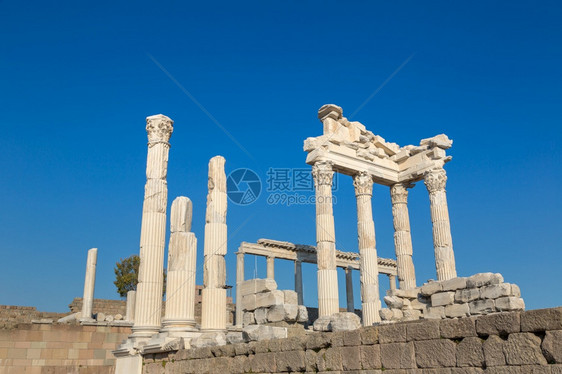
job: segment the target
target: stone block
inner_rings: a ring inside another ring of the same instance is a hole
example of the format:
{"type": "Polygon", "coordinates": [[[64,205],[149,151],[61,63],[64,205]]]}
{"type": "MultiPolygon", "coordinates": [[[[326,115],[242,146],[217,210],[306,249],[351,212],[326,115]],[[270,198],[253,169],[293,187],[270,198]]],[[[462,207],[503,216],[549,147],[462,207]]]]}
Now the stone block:
{"type": "Polygon", "coordinates": [[[431,340],[414,342],[417,367],[426,368],[435,368],[452,367],[456,366],[456,344],[450,340],[444,339],[437,340],[431,340]]]}
{"type": "Polygon", "coordinates": [[[428,307],[426,313],[424,314],[424,318],[429,319],[444,319],[445,317],[445,307],[441,306],[436,306],[438,307],[428,307]]]}
{"type": "Polygon", "coordinates": [[[393,316],[393,312],[390,309],[386,308],[382,308],[381,310],[380,308],[379,314],[382,321],[388,321],[392,320],[393,316]]]}
{"type": "Polygon", "coordinates": [[[278,372],[302,372],[306,370],[306,356],[304,351],[292,351],[290,352],[279,352],[275,354],[275,359],[278,372]]]}
{"type": "Polygon", "coordinates": [[[467,288],[476,288],[491,285],[503,283],[503,276],[498,273],[480,273],[471,276],[467,278],[467,288]]]}
{"type": "Polygon", "coordinates": [[[192,348],[214,347],[212,346],[225,345],[226,343],[226,335],[221,332],[211,332],[207,333],[203,333],[198,338],[192,339],[190,343],[192,348]]]}
{"type": "Polygon", "coordinates": [[[469,304],[465,303],[461,303],[463,304],[454,304],[445,306],[445,308],[444,312],[446,317],[451,318],[465,317],[470,316],[471,312],[470,314],[469,304]]]}
{"type": "Polygon", "coordinates": [[[525,305],[523,299],[516,297],[501,297],[495,300],[496,309],[500,311],[515,311],[519,310],[521,311],[525,309],[525,305]]]}
{"type": "Polygon", "coordinates": [[[315,333],[317,334],[313,334],[309,335],[306,341],[306,349],[309,350],[317,350],[328,347],[331,345],[331,334],[325,333],[315,333]]]}
{"type": "Polygon", "coordinates": [[[364,345],[360,347],[361,353],[361,362],[363,366],[363,369],[379,369],[382,367],[381,360],[381,356],[380,345],[366,346],[364,345]]]}
{"type": "Polygon", "coordinates": [[[382,344],[380,345],[381,357],[381,365],[386,369],[407,369],[416,368],[416,365],[414,349],[414,343],[411,342],[407,343],[398,343],[382,344]]]}
{"type": "Polygon", "coordinates": [[[440,339],[439,325],[440,321],[438,320],[423,320],[423,321],[412,323],[406,324],[407,341],[413,341],[435,339],[440,339]]]}
{"type": "Polygon", "coordinates": [[[470,289],[458,290],[455,293],[455,302],[460,303],[465,303],[476,300],[480,297],[480,292],[478,288],[474,288],[470,289]]]}
{"type": "Polygon", "coordinates": [[[420,319],[422,315],[422,311],[420,310],[411,309],[407,309],[403,311],[403,319],[407,321],[418,320],[420,319]]]}
{"type": "Polygon", "coordinates": [[[283,291],[277,290],[273,290],[275,291],[271,291],[255,294],[256,302],[256,308],[265,307],[271,307],[271,306],[284,304],[284,295],[283,291]]]}
{"type": "Polygon", "coordinates": [[[490,299],[487,299],[483,300],[476,300],[468,303],[470,310],[470,314],[475,315],[489,314],[494,312],[496,311],[495,302],[494,300],[490,299]]]}
{"type": "Polygon", "coordinates": [[[473,337],[477,336],[475,322],[475,318],[469,318],[447,319],[440,321],[440,336],[444,338],[453,339],[457,339],[467,337],[473,337]]]}
{"type": "Polygon", "coordinates": [[[325,371],[337,371],[342,370],[343,365],[342,364],[342,357],[341,348],[327,348],[317,353],[317,367],[320,372],[325,371]]]}
{"type": "Polygon", "coordinates": [[[244,328],[243,333],[244,339],[247,341],[257,341],[274,339],[287,338],[287,328],[282,327],[278,327],[259,325],[252,325],[244,328]]]}
{"type": "Polygon", "coordinates": [[[504,340],[496,335],[490,335],[483,343],[483,349],[485,361],[487,367],[501,366],[506,365],[505,355],[503,349],[504,340]]]}
{"type": "Polygon", "coordinates": [[[365,327],[360,330],[361,342],[364,345],[369,345],[378,343],[379,339],[379,327],[377,326],[369,326],[365,327]]]}
{"type": "Polygon", "coordinates": [[[298,305],[298,296],[297,292],[290,290],[283,290],[284,298],[284,302],[285,304],[289,304],[298,305]]]}
{"type": "Polygon", "coordinates": [[[256,308],[256,295],[254,294],[250,294],[242,297],[241,304],[242,310],[247,311],[254,311],[256,308]]]}
{"type": "Polygon", "coordinates": [[[515,284],[511,284],[511,295],[517,297],[521,297],[521,292],[519,286],[515,284]]]}
{"type": "Polygon", "coordinates": [[[323,332],[331,331],[331,316],[322,316],[320,317],[314,321],[313,326],[313,330],[316,331],[325,331],[323,332]]]}
{"type": "Polygon", "coordinates": [[[486,286],[480,288],[480,299],[496,299],[500,297],[511,296],[511,285],[507,283],[503,283],[499,284],[486,286]]]}
{"type": "Polygon", "coordinates": [[[535,365],[533,364],[543,365],[547,364],[546,360],[541,351],[541,339],[532,333],[517,333],[515,334],[510,334],[507,341],[503,344],[503,349],[506,359],[507,365],[535,365]]]}
{"type": "Polygon", "coordinates": [[[402,323],[398,324],[379,325],[379,342],[382,344],[386,343],[405,342],[407,341],[407,337],[406,324],[402,323]]]}
{"type": "Polygon", "coordinates": [[[537,332],[551,330],[562,330],[562,307],[556,307],[558,308],[541,309],[522,312],[520,316],[521,320],[521,332],[537,332]]]}
{"type": "Polygon", "coordinates": [[[423,296],[430,296],[434,294],[435,293],[442,291],[442,286],[440,282],[431,282],[424,284],[420,289],[420,294],[423,296]]]}
{"type": "Polygon", "coordinates": [[[415,310],[418,310],[422,311],[426,310],[429,305],[430,307],[430,300],[428,300],[424,298],[419,298],[411,300],[410,305],[411,308],[415,310]]]}
{"type": "Polygon", "coordinates": [[[467,279],[463,277],[456,277],[458,278],[454,278],[440,282],[442,287],[443,292],[444,291],[453,291],[461,289],[465,289],[467,285],[467,279]]]}
{"type": "Polygon", "coordinates": [[[274,279],[254,279],[241,282],[239,286],[239,291],[242,296],[277,290],[277,285],[274,279]]]}
{"type": "Polygon", "coordinates": [[[361,335],[360,330],[355,330],[351,331],[343,331],[343,345],[346,346],[356,346],[361,345],[361,335]]]}
{"type": "Polygon", "coordinates": [[[298,308],[297,322],[302,323],[307,323],[308,321],[308,312],[307,308],[303,305],[299,305],[298,308]]]}
{"type": "Polygon", "coordinates": [[[390,308],[399,309],[401,309],[404,305],[403,299],[397,296],[385,296],[384,299],[385,304],[390,308]]]}
{"type": "Polygon", "coordinates": [[[520,314],[517,312],[512,312],[510,313],[496,313],[479,317],[476,321],[476,330],[479,335],[504,335],[520,332],[520,314]]]}
{"type": "Polygon", "coordinates": [[[231,331],[226,334],[226,339],[227,343],[232,344],[244,343],[243,333],[238,331],[231,331]]]}
{"type": "Polygon", "coordinates": [[[397,321],[401,320],[404,317],[403,312],[401,309],[391,309],[392,315],[392,320],[397,321]]]}
{"type": "Polygon", "coordinates": [[[255,324],[263,324],[267,323],[267,318],[268,308],[259,308],[254,311],[255,324]]]}
{"type": "Polygon", "coordinates": [[[336,313],[331,316],[331,331],[335,332],[340,331],[346,331],[355,330],[361,327],[361,322],[359,317],[355,313],[347,312],[343,312],[341,313],[336,313]]]}
{"type": "Polygon", "coordinates": [[[467,337],[462,340],[457,346],[456,352],[457,366],[460,367],[482,367],[485,361],[484,356],[483,348],[481,339],[477,337],[467,337]]]}
{"type": "Polygon", "coordinates": [[[342,356],[342,367],[343,371],[358,370],[362,369],[361,360],[361,350],[359,346],[350,346],[341,348],[342,356]]]}
{"type": "Polygon", "coordinates": [[[298,306],[294,304],[284,304],[280,305],[275,305],[269,308],[267,314],[267,322],[276,322],[285,321],[292,322],[296,321],[298,313],[298,306]]]}
{"type": "MultiPolygon", "coordinates": [[[[255,373],[272,373],[276,372],[275,357],[275,353],[261,353],[259,354],[255,354],[254,356],[248,357],[248,361],[250,372],[255,373]]],[[[213,369],[212,372],[216,372],[213,369]]]]}
{"type": "Polygon", "coordinates": [[[420,291],[419,288],[411,288],[413,289],[408,289],[402,290],[404,289],[389,290],[387,294],[389,294],[389,296],[393,296],[394,295],[399,297],[411,299],[415,299],[417,298],[420,291]]]}
{"type": "Polygon", "coordinates": [[[252,324],[256,324],[256,321],[255,316],[253,312],[244,312],[243,317],[243,326],[251,325],[252,324]]]}
{"type": "Polygon", "coordinates": [[[541,346],[545,357],[550,364],[562,364],[562,330],[556,330],[552,331],[546,331],[546,333],[541,346]]]}
{"type": "Polygon", "coordinates": [[[432,307],[450,305],[454,303],[454,297],[455,293],[450,291],[446,292],[442,292],[434,293],[431,297],[431,303],[432,307]]]}

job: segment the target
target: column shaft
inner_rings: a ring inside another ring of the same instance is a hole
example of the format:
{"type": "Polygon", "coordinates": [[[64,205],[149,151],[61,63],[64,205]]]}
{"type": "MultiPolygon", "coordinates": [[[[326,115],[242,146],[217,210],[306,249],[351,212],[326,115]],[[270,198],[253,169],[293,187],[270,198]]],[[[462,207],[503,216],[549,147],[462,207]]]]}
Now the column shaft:
{"type": "Polygon", "coordinates": [[[242,298],[240,290],[240,286],[244,281],[244,252],[237,252],[236,255],[237,260],[236,267],[236,326],[241,327],[243,321],[242,298]]]}
{"type": "Polygon", "coordinates": [[[345,269],[346,279],[346,285],[347,307],[347,311],[350,312],[354,312],[355,310],[354,304],[353,285],[352,274],[352,270],[351,268],[347,268],[345,269]]]}
{"type": "Polygon", "coordinates": [[[271,256],[267,256],[267,278],[270,279],[275,279],[274,276],[274,265],[275,257],[271,256]]]}
{"type": "Polygon", "coordinates": [[[396,282],[395,277],[394,275],[390,275],[388,276],[389,280],[389,286],[390,290],[396,290],[396,282]]]}
{"type": "Polygon", "coordinates": [[[134,321],[135,313],[136,295],[136,291],[127,291],[126,308],[126,315],[125,320],[128,321],[134,321]]]}
{"type": "Polygon", "coordinates": [[[298,304],[300,305],[304,305],[303,298],[303,290],[302,269],[302,263],[300,260],[296,260],[298,261],[295,261],[295,291],[297,292],[298,298],[298,304]]]}
{"type": "Polygon", "coordinates": [[[426,173],[424,181],[429,193],[431,216],[433,227],[433,235],[435,255],[435,260],[438,280],[445,280],[457,277],[453,248],[448,210],[445,187],[447,179],[444,169],[437,169],[426,173]]]}
{"type": "Polygon", "coordinates": [[[96,273],[97,255],[97,248],[93,248],[88,250],[87,257],[87,261],[85,278],[84,287],[83,299],[81,315],[81,319],[85,320],[92,319],[93,309],[94,294],[96,273]]]}
{"type": "Polygon", "coordinates": [[[390,190],[391,194],[393,219],[395,233],[394,234],[394,240],[397,265],[397,271],[400,289],[410,289],[416,287],[415,271],[412,257],[413,253],[412,243],[410,229],[410,224],[407,203],[409,185],[403,183],[399,183],[392,186],[390,190]]]}
{"type": "Polygon", "coordinates": [[[331,315],[339,312],[339,306],[338,285],[336,264],[335,232],[332,201],[332,187],[333,173],[331,163],[327,162],[318,162],[313,167],[313,175],[315,183],[316,199],[316,218],[318,283],[318,298],[319,316],[331,315]]]}

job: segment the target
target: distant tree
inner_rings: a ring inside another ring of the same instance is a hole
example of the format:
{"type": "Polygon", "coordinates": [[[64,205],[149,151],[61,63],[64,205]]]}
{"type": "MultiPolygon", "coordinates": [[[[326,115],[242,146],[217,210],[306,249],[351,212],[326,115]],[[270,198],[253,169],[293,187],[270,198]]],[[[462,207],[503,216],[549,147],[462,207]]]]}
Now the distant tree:
{"type": "MultiPolygon", "coordinates": [[[[116,263],[114,270],[116,277],[114,283],[117,288],[118,294],[122,297],[126,297],[128,291],[136,291],[137,287],[140,263],[140,259],[138,255],[132,255],[127,258],[123,259],[116,263]]],[[[164,269],[164,280],[163,295],[165,294],[166,286],[166,273],[164,269]]]]}

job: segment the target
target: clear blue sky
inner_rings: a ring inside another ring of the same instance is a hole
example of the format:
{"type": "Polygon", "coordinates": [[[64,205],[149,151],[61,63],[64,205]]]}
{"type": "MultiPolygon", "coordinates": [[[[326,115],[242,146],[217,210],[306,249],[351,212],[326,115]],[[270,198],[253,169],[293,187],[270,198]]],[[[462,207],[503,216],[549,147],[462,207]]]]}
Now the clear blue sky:
{"type": "MultiPolygon", "coordinates": [[[[409,62],[353,117],[373,132],[402,145],[418,143],[420,139],[446,132],[454,141],[447,188],[458,274],[464,276],[486,271],[501,272],[506,281],[519,284],[529,309],[562,305],[561,185],[562,7],[559,2],[417,2],[317,1],[201,2],[117,3],[98,1],[87,6],[76,2],[53,3],[0,1],[0,95],[2,138],[0,201],[0,304],[37,306],[40,310],[65,311],[73,298],[82,295],[87,249],[99,247],[96,298],[116,298],[113,269],[116,260],[138,253],[146,158],[145,116],[163,112],[175,121],[168,175],[169,201],[182,194],[194,200],[194,231],[199,239],[198,255],[200,284],[208,159],[219,153],[226,158],[227,173],[240,167],[251,168],[265,181],[268,168],[306,168],[303,139],[320,135],[323,129],[315,114],[323,103],[339,104],[349,116],[410,57],[409,62]],[[156,60],[217,119],[250,154],[250,158],[156,65],[156,60]]],[[[228,284],[235,284],[235,254],[240,242],[264,237],[306,244],[315,242],[315,206],[270,206],[263,195],[250,206],[229,205],[228,284]]],[[[428,196],[422,183],[409,194],[417,283],[435,277],[428,196]]],[[[349,177],[340,177],[335,210],[337,247],[357,251],[355,198],[349,177]]],[[[388,187],[375,187],[373,202],[379,256],[394,257],[392,218],[388,187]]],[[[305,303],[315,305],[316,269],[305,265],[305,303]]],[[[292,288],[292,264],[278,262],[276,275],[281,288],[292,288]]],[[[247,278],[254,274],[254,259],[247,258],[247,278]]],[[[259,260],[257,274],[265,276],[265,261],[259,260]]],[[[360,306],[356,273],[356,304],[360,306]]],[[[341,305],[346,299],[341,286],[341,305]]]]}

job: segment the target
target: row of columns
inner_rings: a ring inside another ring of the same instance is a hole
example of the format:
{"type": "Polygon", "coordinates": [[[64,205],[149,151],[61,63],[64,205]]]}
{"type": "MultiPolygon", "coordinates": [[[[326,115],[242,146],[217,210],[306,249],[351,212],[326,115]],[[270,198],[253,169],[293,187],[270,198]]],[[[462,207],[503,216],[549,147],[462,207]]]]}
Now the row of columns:
{"type": "MultiPolygon", "coordinates": [[[[339,311],[338,288],[335,258],[335,237],[331,187],[334,172],[330,161],[322,161],[314,164],[312,170],[316,194],[316,221],[318,264],[318,294],[319,316],[330,315],[339,311]]],[[[372,213],[372,193],[373,177],[365,172],[361,172],[353,177],[357,204],[362,308],[364,326],[380,321],[379,311],[380,306],[375,228],[372,213]]],[[[440,168],[425,173],[424,181],[429,193],[433,231],[435,260],[438,280],[444,280],[456,277],[455,265],[445,188],[447,178],[444,170],[440,168]]],[[[412,257],[413,253],[407,204],[408,189],[413,186],[409,183],[398,183],[390,187],[392,204],[393,220],[395,232],[394,237],[398,278],[401,289],[416,288],[415,272],[412,257]]],[[[347,292],[347,310],[353,310],[353,299],[352,292],[347,292]]],[[[346,280],[351,278],[350,272],[346,272],[346,280]]],[[[391,279],[391,289],[395,288],[395,282],[391,279]]],[[[352,287],[348,281],[347,288],[352,287]]]]}

